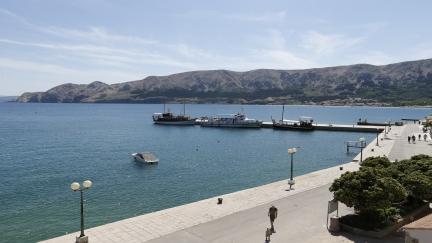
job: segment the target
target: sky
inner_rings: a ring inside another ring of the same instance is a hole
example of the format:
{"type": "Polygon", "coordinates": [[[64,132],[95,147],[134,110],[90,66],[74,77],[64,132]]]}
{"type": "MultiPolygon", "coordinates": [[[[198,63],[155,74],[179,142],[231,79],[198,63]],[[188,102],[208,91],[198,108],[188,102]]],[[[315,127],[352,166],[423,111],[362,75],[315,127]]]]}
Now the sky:
{"type": "Polygon", "coordinates": [[[264,68],[279,69],[300,69],[362,63],[380,65],[404,61],[432,58],[432,1],[368,0],[355,1],[347,0],[314,1],[310,0],[295,1],[285,0],[277,1],[235,0],[225,1],[184,0],[158,1],[136,0],[121,1],[104,0],[0,0],[0,95],[19,95],[24,92],[43,91],[64,83],[88,83],[99,80],[110,84],[141,79],[151,75],[166,75],[185,71],[223,69],[242,71],[264,68]]]}

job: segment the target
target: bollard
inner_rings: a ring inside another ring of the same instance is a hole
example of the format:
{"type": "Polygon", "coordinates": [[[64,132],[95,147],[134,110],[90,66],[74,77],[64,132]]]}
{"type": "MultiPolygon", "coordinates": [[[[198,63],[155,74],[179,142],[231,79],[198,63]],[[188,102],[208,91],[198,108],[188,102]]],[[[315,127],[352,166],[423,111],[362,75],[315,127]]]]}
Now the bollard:
{"type": "Polygon", "coordinates": [[[339,232],[340,230],[339,218],[337,217],[332,217],[330,218],[330,222],[329,229],[327,229],[331,232],[339,232]]]}
{"type": "Polygon", "coordinates": [[[222,204],[223,198],[218,198],[218,200],[217,204],[222,204]]]}

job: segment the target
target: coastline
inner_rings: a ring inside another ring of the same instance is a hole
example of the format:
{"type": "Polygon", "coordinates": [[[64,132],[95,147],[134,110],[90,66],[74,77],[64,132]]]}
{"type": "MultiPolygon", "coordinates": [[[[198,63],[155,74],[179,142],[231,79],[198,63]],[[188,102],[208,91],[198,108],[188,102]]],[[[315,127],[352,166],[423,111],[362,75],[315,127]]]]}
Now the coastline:
{"type": "MultiPolygon", "coordinates": [[[[301,106],[310,107],[326,107],[330,108],[347,107],[358,107],[381,108],[389,108],[396,109],[401,108],[424,109],[432,108],[432,104],[430,105],[419,106],[419,105],[412,106],[406,105],[408,106],[396,106],[390,105],[386,106],[384,105],[362,104],[354,104],[350,105],[346,104],[342,105],[333,104],[335,105],[323,104],[301,104],[303,103],[295,104],[273,103],[264,104],[260,103],[225,103],[221,102],[219,103],[215,102],[209,103],[204,102],[200,103],[185,103],[188,105],[243,105],[266,106],[281,106],[283,105],[288,106],[292,106],[303,107],[301,106]]],[[[109,104],[113,105],[117,104],[122,105],[127,104],[136,105],[140,104],[149,105],[161,105],[164,103],[142,102],[31,102],[9,101],[0,102],[1,103],[7,103],[30,104],[93,104],[102,105],[109,104]]],[[[168,104],[183,105],[183,102],[174,102],[166,103],[168,104]]]]}

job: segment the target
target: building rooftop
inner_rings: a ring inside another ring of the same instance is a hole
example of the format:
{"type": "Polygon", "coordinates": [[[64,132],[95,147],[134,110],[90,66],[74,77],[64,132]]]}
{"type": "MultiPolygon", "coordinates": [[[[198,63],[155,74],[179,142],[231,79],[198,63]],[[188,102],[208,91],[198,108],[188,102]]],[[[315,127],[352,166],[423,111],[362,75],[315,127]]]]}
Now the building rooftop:
{"type": "Polygon", "coordinates": [[[408,224],[403,227],[405,229],[432,229],[432,214],[428,214],[428,215],[421,218],[408,224]]]}

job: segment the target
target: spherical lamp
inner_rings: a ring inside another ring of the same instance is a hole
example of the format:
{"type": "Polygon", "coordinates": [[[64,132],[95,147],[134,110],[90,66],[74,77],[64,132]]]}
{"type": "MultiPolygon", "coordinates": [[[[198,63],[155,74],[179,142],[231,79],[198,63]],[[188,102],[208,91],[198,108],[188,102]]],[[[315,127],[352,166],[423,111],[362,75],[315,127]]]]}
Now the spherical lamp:
{"type": "Polygon", "coordinates": [[[70,187],[72,187],[70,188],[74,191],[76,191],[80,189],[80,184],[77,182],[73,182],[70,187]]]}

